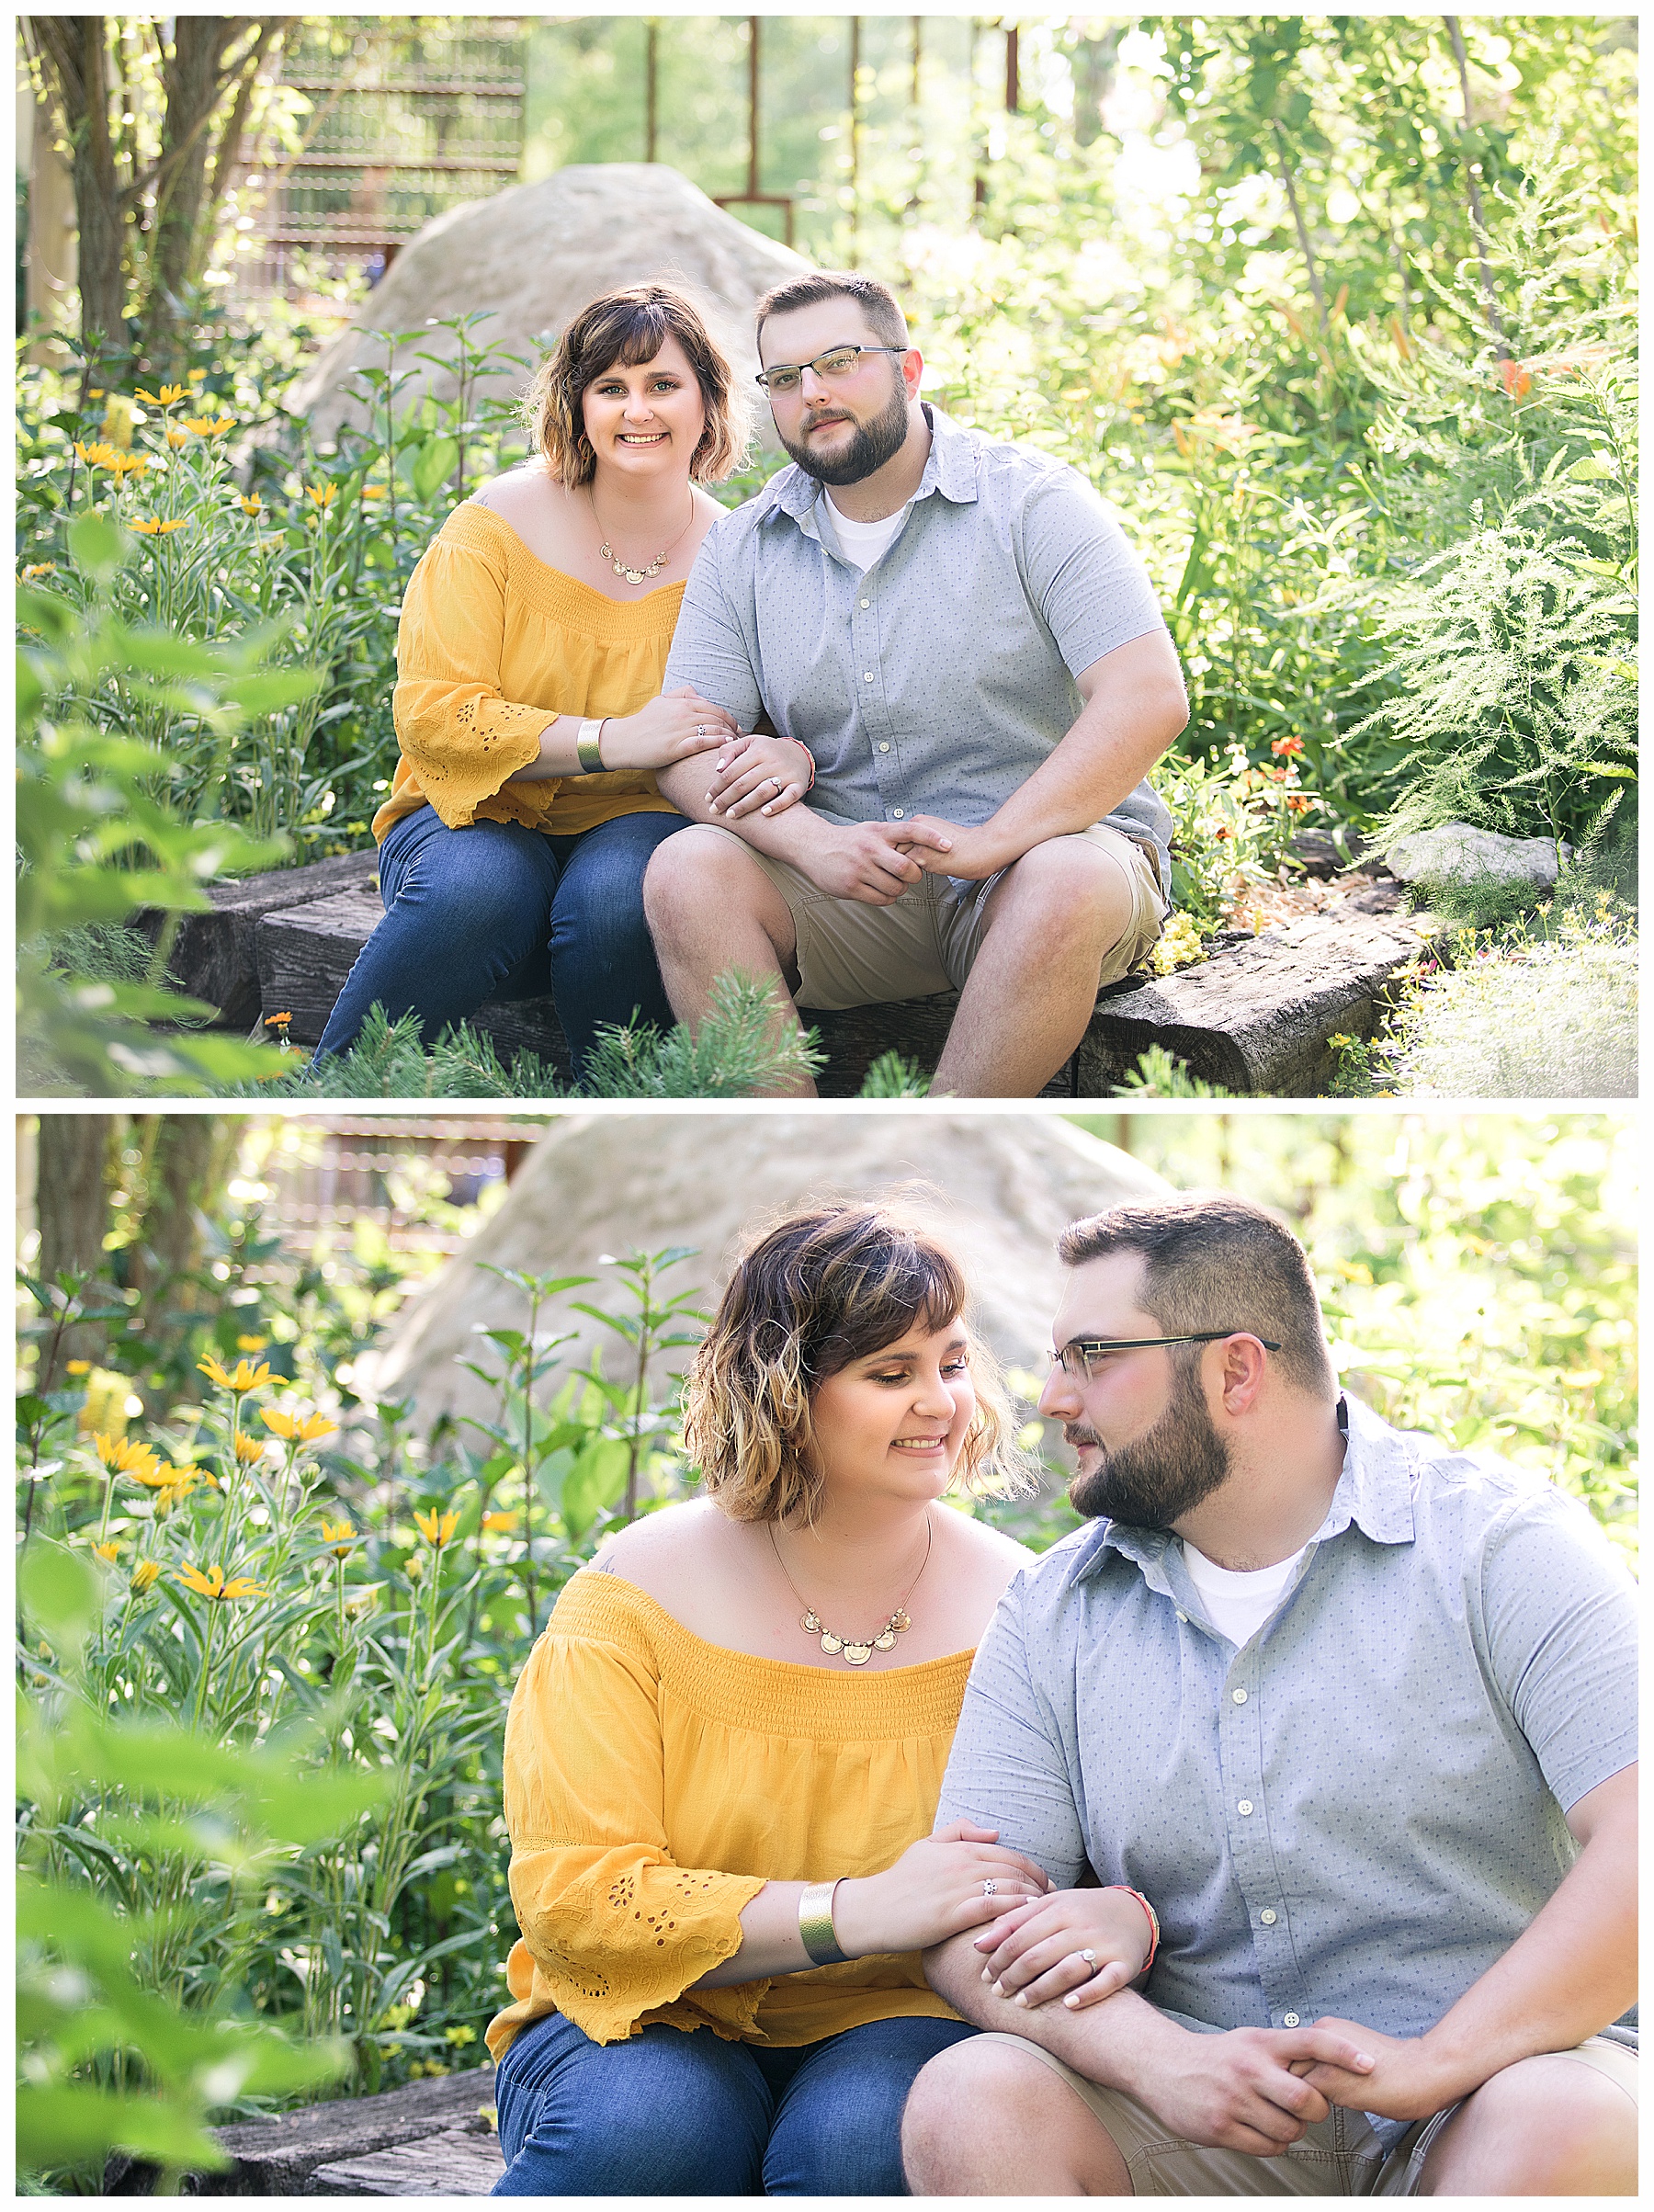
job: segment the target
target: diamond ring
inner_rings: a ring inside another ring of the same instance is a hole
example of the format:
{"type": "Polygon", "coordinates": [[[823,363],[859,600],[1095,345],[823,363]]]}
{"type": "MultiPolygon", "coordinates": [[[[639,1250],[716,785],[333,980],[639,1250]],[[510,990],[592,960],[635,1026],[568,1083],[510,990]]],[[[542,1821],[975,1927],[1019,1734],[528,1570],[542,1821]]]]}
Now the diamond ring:
{"type": "Polygon", "coordinates": [[[1094,1973],[1096,1966],[1096,1955],[1094,1950],[1088,1948],[1081,1951],[1079,1955],[1094,1973]]]}

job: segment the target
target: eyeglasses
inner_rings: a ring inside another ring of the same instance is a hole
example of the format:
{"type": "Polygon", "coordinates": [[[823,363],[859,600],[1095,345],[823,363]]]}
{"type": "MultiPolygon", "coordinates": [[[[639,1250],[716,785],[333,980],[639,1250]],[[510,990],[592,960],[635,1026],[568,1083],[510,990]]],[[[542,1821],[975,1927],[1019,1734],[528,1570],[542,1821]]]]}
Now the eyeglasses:
{"type": "MultiPolygon", "coordinates": [[[[1222,1341],[1232,1335],[1253,1333],[1243,1330],[1228,1330],[1136,1340],[1075,1339],[1051,1354],[1052,1365],[1059,1365],[1070,1378],[1080,1382],[1092,1378],[1093,1362],[1107,1354],[1122,1350],[1183,1344],[1222,1341]]],[[[1267,1351],[1277,1352],[1282,1348],[1278,1343],[1258,1338],[1267,1351]]]]}
{"type": "Polygon", "coordinates": [[[772,396],[791,393],[798,389],[805,368],[809,368],[824,380],[838,380],[854,374],[863,355],[880,353],[901,357],[910,349],[887,346],[846,346],[833,348],[804,365],[778,365],[756,375],[755,381],[772,396]]]}

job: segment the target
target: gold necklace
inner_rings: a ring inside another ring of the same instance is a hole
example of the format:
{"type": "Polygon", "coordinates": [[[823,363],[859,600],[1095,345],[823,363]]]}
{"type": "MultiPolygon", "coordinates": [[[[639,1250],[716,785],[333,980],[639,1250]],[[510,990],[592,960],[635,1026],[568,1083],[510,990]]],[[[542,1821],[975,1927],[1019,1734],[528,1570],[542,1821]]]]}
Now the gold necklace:
{"type": "MultiPolygon", "coordinates": [[[[632,585],[640,585],[653,579],[664,565],[694,519],[694,493],[689,493],[689,515],[684,527],[667,547],[656,555],[652,562],[645,569],[637,569],[628,565],[615,555],[609,538],[605,537],[599,547],[599,556],[608,560],[615,573],[632,585]]],[[[600,533],[603,527],[596,508],[595,492],[588,486],[588,495],[600,533]]]]}
{"type": "Polygon", "coordinates": [[[821,1650],[828,1656],[842,1656],[850,1666],[867,1664],[875,1649],[887,1651],[893,1649],[898,1636],[912,1625],[905,1606],[928,1564],[934,1526],[926,1514],[926,1548],[919,1568],[892,1615],[874,1637],[865,1641],[848,1639],[825,1628],[813,1607],[803,1599],[780,1554],[773,1523],[767,1525],[776,1560],[796,1598],[806,1606],[799,1624],[805,1634],[819,1638],[821,1650]]]}

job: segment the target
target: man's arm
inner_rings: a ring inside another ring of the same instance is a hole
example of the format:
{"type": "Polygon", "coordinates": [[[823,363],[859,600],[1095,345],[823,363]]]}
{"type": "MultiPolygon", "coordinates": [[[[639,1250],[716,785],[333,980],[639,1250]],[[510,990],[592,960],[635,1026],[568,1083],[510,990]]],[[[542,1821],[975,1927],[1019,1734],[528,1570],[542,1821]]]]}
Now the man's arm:
{"type": "Polygon", "coordinates": [[[914,817],[908,829],[937,828],[952,842],[946,855],[917,854],[929,872],[978,880],[1009,865],[1037,844],[1082,830],[1112,812],[1139,784],[1187,723],[1188,705],[1175,649],[1165,630],[1156,630],[1119,646],[1087,667],[1075,678],[1085,704],[1080,716],[1040,766],[980,826],[966,829],[924,814],[914,817]]]}
{"type": "Polygon", "coordinates": [[[1397,2118],[1422,2118],[1467,2095],[1509,2066],[1527,2057],[1571,2048],[1625,2013],[1637,1996],[1637,1766],[1629,1766],[1589,1792],[1566,1814],[1569,1829],[1585,1848],[1568,1875],[1528,1928],[1422,2037],[1392,2039],[1335,2019],[1317,2024],[1358,2037],[1378,2059],[1374,2071],[1357,2078],[1323,2064],[1307,2071],[1306,2078],[1331,2102],[1397,2118]]]}
{"type": "Polygon", "coordinates": [[[1369,2044],[1365,2033],[1319,2026],[1293,2030],[1247,2029],[1204,2036],[1184,2029],[1141,1998],[1125,1991],[1081,2012],[1056,2003],[1026,2010],[985,1984],[974,1936],[965,1934],[923,1955],[929,1984],[970,2023],[1035,2041],[1093,2082],[1120,2089],[1148,2107],[1173,2132],[1188,2140],[1264,2157],[1275,2155],[1329,2113],[1329,2101],[1292,2067],[1331,2064],[1341,2080],[1361,2081],[1369,2044]]]}

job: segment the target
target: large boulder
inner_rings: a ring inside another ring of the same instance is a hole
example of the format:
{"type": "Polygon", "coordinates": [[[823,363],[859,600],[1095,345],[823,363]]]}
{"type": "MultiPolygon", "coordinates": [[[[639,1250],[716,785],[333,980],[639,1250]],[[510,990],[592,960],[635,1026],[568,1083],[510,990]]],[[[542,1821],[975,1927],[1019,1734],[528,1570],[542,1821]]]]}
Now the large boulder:
{"type": "Polygon", "coordinates": [[[1571,857],[1572,846],[1544,836],[1520,840],[1460,822],[1400,836],[1390,845],[1384,857],[1391,874],[1401,882],[1428,887],[1495,883],[1501,886],[1528,885],[1543,890],[1557,882],[1560,866],[1571,857]]]}
{"type": "MultiPolygon", "coordinates": [[[[1003,1362],[1043,1373],[1062,1280],[1055,1239],[1069,1222],[1121,1200],[1167,1196],[1170,1186],[1153,1171],[1060,1118],[1035,1114],[856,1110],[665,1115],[610,1108],[558,1118],[524,1164],[497,1214],[404,1310],[385,1348],[357,1364],[354,1388],[370,1399],[414,1401],[415,1426],[427,1427],[439,1413],[481,1414],[493,1396],[459,1362],[493,1357],[480,1330],[524,1325],[524,1299],[481,1264],[547,1275],[594,1274],[599,1281],[576,1296],[623,1311],[625,1279],[604,1260],[640,1249],[692,1246],[697,1254],[664,1277],[667,1290],[700,1286],[710,1307],[747,1232],[778,1212],[828,1197],[900,1197],[930,1221],[961,1257],[973,1290],[973,1318],[1003,1362]]],[[[545,1327],[583,1327],[590,1339],[614,1339],[559,1304],[545,1327]]],[[[574,1345],[559,1378],[583,1363],[574,1345]]]]}
{"type": "MultiPolygon", "coordinates": [[[[545,179],[449,210],[423,228],[285,401],[289,411],[305,415],[320,442],[335,440],[341,426],[367,427],[364,401],[350,380],[359,369],[383,369],[388,356],[381,334],[412,334],[415,341],[398,347],[399,403],[404,406],[431,392],[443,401],[455,397],[455,334],[431,325],[443,318],[481,311],[491,318],[476,327],[472,341],[539,364],[550,342],[588,301],[610,289],[657,278],[684,282],[695,294],[736,365],[738,385],[749,402],[758,398],[751,380],[758,367],[753,334],[753,304],[765,290],[810,267],[803,257],[724,212],[684,176],[662,164],[571,164],[545,179]]],[[[481,395],[508,398],[526,389],[527,369],[507,367],[483,375],[476,388],[481,395]]]]}

